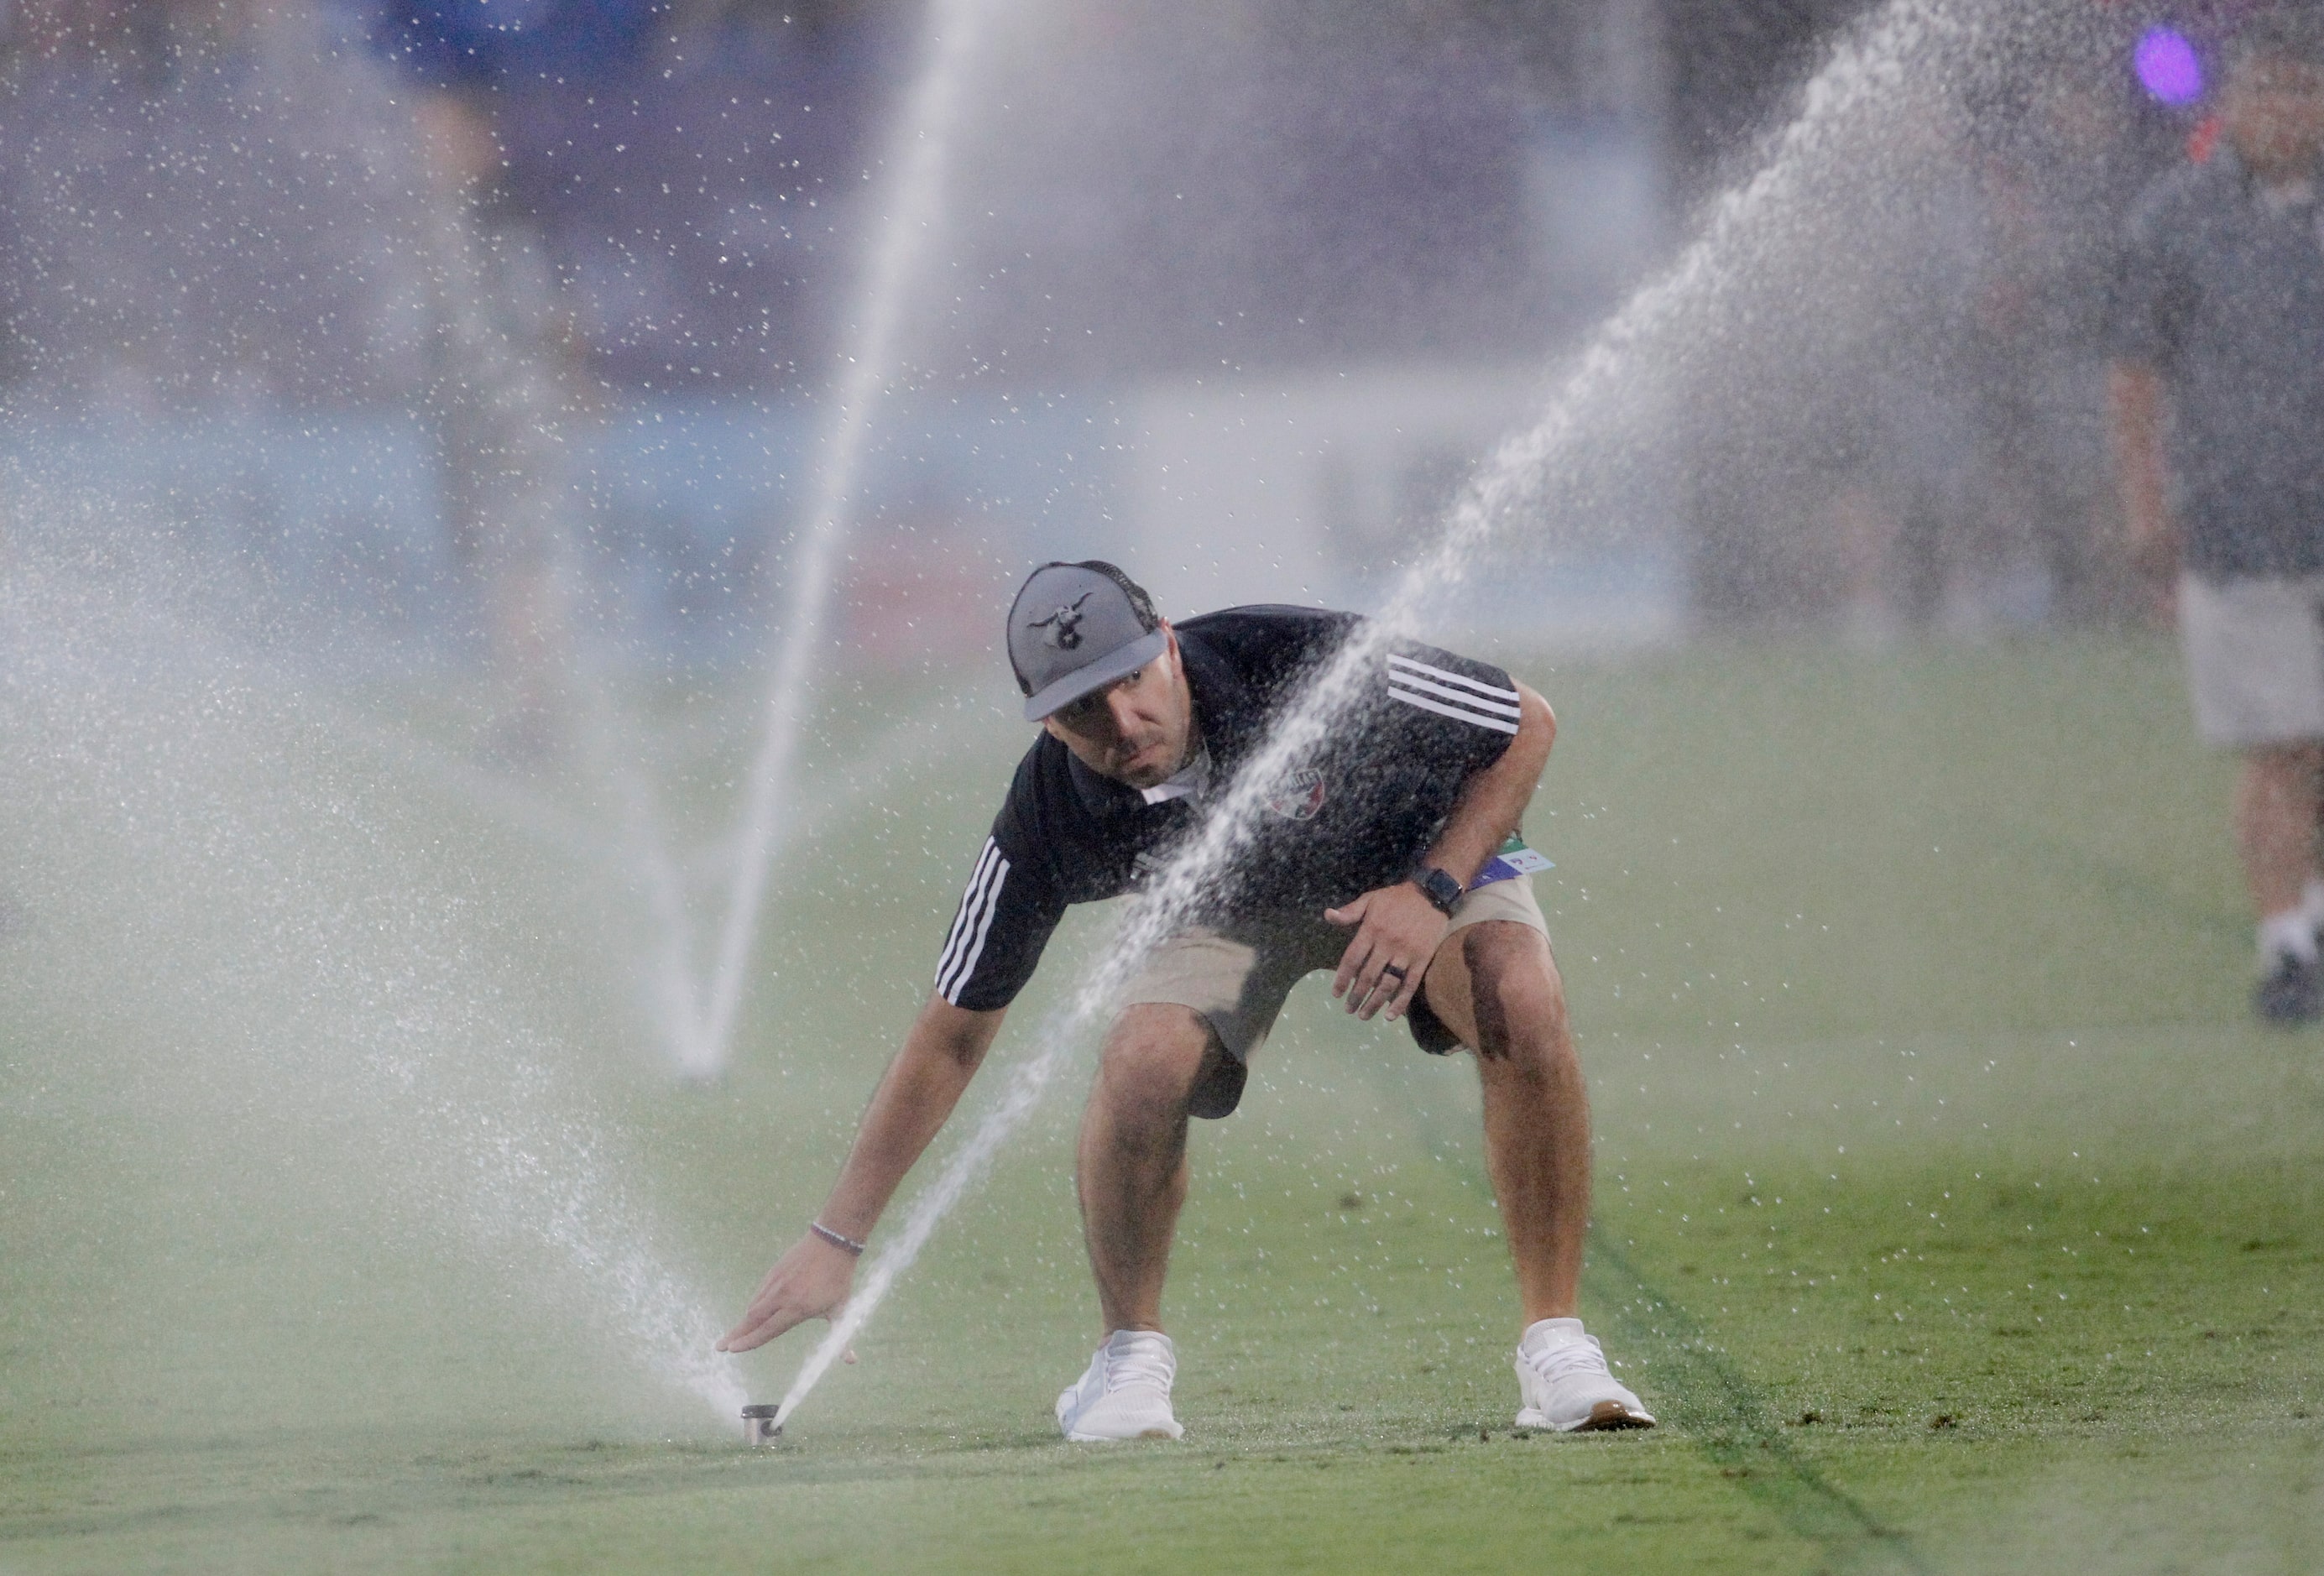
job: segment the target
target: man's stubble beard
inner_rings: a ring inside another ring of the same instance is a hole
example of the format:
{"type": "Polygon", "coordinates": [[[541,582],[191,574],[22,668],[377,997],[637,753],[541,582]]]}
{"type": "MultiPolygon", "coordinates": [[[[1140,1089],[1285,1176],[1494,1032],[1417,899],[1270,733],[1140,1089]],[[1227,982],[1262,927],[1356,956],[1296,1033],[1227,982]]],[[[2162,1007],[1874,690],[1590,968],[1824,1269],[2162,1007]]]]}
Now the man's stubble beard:
{"type": "Polygon", "coordinates": [[[1176,758],[1152,770],[1151,778],[1141,780],[1144,776],[1118,775],[1118,779],[1130,786],[1142,790],[1159,786],[1182,771],[1195,760],[1200,751],[1202,736],[1198,718],[1190,705],[1186,734],[1176,758]]]}

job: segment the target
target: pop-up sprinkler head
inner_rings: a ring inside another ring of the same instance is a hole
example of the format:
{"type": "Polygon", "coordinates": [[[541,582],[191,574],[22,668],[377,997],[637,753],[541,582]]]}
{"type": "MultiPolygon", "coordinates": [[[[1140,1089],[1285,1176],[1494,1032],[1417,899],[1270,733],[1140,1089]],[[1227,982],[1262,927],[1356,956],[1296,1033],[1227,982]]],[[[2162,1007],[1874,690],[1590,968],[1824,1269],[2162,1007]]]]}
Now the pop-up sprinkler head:
{"type": "Polygon", "coordinates": [[[741,1414],[746,1444],[754,1447],[763,1447],[772,1444],[781,1435],[781,1424],[776,1421],[779,1406],[773,1404],[752,1404],[743,1407],[741,1414]]]}

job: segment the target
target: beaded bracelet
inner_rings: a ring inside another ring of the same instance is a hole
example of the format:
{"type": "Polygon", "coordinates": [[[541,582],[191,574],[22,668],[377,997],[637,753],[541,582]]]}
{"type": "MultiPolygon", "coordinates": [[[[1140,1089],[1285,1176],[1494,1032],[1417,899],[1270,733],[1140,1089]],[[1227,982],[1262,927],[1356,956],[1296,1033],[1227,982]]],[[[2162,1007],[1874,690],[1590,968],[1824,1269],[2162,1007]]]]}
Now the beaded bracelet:
{"type": "Polygon", "coordinates": [[[866,1251],[866,1244],[845,1236],[825,1226],[820,1221],[811,1221],[809,1228],[812,1233],[830,1244],[840,1249],[852,1256],[860,1258],[866,1251]]]}

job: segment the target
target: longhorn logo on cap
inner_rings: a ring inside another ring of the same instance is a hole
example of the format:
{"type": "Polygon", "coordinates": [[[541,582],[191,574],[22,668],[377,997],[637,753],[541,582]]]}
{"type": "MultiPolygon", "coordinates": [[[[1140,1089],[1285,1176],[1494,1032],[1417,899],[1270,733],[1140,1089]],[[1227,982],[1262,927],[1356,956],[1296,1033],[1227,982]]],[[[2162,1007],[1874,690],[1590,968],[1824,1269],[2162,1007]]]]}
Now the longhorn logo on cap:
{"type": "Polygon", "coordinates": [[[1086,592],[1072,604],[1059,605],[1047,618],[1028,622],[1027,627],[1033,630],[1052,627],[1048,641],[1060,650],[1070,650],[1077,649],[1083,641],[1077,627],[1085,616],[1078,609],[1094,592],[1086,592]]]}

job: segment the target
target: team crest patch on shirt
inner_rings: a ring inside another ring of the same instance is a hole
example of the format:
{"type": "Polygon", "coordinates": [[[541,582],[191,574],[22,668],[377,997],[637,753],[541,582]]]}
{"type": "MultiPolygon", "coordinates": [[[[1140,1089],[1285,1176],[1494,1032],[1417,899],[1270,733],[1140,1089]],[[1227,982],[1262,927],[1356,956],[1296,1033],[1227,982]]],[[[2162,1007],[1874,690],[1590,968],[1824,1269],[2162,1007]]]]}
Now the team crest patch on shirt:
{"type": "Polygon", "coordinates": [[[1265,802],[1268,809],[1281,818],[1302,822],[1311,819],[1319,812],[1327,797],[1325,784],[1319,771],[1312,768],[1303,768],[1290,776],[1284,787],[1269,796],[1265,802]]]}

